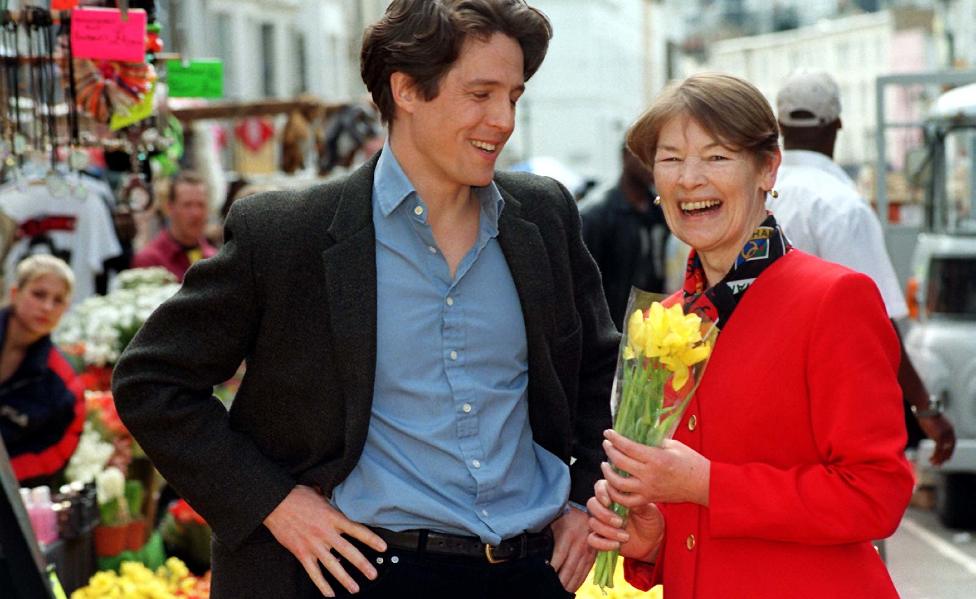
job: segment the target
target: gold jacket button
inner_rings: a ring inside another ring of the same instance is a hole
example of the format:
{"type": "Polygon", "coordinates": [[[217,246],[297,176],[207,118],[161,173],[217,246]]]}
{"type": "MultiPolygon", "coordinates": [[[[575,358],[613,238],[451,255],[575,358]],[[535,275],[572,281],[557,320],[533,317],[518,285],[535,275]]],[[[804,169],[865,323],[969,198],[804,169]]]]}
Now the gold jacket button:
{"type": "Polygon", "coordinates": [[[694,431],[696,429],[697,423],[697,419],[695,415],[693,415],[695,414],[691,415],[689,419],[688,418],[687,426],[690,431],[694,431]]]}
{"type": "Polygon", "coordinates": [[[687,537],[686,542],[686,546],[689,551],[693,550],[695,546],[696,542],[695,537],[692,533],[687,537]]]}

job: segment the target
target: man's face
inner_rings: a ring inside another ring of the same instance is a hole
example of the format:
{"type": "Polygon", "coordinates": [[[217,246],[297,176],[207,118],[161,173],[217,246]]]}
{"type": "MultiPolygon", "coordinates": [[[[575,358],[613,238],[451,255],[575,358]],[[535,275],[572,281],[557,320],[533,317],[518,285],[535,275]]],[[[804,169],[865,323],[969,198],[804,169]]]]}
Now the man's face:
{"type": "Polygon", "coordinates": [[[465,42],[458,59],[441,80],[437,97],[428,101],[419,100],[410,106],[410,118],[396,130],[393,140],[400,160],[412,178],[420,178],[449,192],[455,186],[486,186],[492,179],[497,158],[513,131],[515,123],[515,104],[524,91],[523,53],[517,41],[506,35],[495,33],[486,42],[470,36],[465,42]]]}
{"type": "Polygon", "coordinates": [[[170,230],[174,238],[179,242],[185,245],[195,245],[203,235],[208,218],[208,198],[206,186],[201,184],[179,183],[176,188],[174,198],[169,205],[170,230]]]}

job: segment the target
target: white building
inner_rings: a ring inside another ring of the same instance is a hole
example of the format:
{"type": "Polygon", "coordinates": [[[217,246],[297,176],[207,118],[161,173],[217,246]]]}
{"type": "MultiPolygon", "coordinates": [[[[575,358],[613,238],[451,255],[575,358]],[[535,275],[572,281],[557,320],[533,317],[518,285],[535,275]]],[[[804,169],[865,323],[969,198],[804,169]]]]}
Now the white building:
{"type": "MultiPolygon", "coordinates": [[[[686,72],[719,71],[741,76],[753,83],[774,103],[778,87],[791,72],[800,67],[823,69],[832,74],[838,82],[841,92],[843,128],[840,133],[835,158],[844,166],[859,166],[874,159],[875,109],[875,83],[878,75],[929,70],[937,66],[936,49],[931,32],[932,14],[926,11],[891,10],[820,21],[816,25],[788,31],[720,41],[710,45],[707,62],[699,63],[690,61],[685,64],[686,72]]],[[[913,104],[899,96],[912,90],[897,90],[888,99],[888,118],[895,121],[913,116],[901,113],[901,107],[913,104]]]]}
{"type": "Polygon", "coordinates": [[[653,2],[646,0],[535,0],[531,4],[543,11],[551,20],[555,32],[547,56],[541,68],[528,83],[526,92],[518,107],[518,125],[506,151],[505,161],[511,163],[532,156],[552,156],[581,175],[603,182],[613,182],[619,174],[619,152],[625,131],[647,104],[648,95],[654,91],[649,81],[654,71],[650,48],[646,42],[653,2]]]}
{"type": "Polygon", "coordinates": [[[939,33],[950,34],[952,42],[952,60],[955,67],[964,68],[976,68],[976,0],[949,0],[940,4],[939,33]]]}
{"type": "Polygon", "coordinates": [[[267,97],[289,98],[305,91],[326,100],[345,101],[365,93],[357,70],[361,36],[364,25],[377,19],[387,4],[386,0],[159,0],[161,19],[167,29],[168,50],[179,51],[185,58],[220,58],[224,61],[226,95],[228,99],[248,100],[267,97]]]}

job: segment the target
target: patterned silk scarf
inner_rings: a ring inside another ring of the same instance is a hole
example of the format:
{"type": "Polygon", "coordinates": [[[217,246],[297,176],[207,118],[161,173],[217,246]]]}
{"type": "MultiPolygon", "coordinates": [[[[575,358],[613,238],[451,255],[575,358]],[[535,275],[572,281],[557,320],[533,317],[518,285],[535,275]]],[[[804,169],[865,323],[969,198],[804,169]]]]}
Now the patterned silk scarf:
{"type": "Polygon", "coordinates": [[[687,265],[682,301],[686,312],[693,310],[698,311],[712,320],[721,329],[729,320],[735,308],[750,286],[762,272],[793,248],[770,212],[767,217],[753,233],[740,252],[731,270],[716,284],[707,289],[704,270],[700,259],[694,249],[690,253],[687,265]]]}

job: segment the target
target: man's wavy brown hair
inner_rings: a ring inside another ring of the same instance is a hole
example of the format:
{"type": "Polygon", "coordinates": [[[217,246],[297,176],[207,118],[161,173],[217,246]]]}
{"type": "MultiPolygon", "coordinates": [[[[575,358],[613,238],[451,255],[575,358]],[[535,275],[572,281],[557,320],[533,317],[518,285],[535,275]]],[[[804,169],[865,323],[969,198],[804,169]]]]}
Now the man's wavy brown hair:
{"type": "Polygon", "coordinates": [[[428,101],[437,97],[441,80],[458,58],[464,43],[469,35],[486,42],[495,32],[506,35],[517,41],[522,48],[524,59],[524,77],[527,81],[539,68],[546,54],[552,34],[551,24],[543,13],[520,0],[393,0],[380,20],[365,31],[361,52],[361,75],[385,123],[393,122],[395,105],[390,88],[390,75],[396,71],[410,76],[422,97],[428,101]]]}

